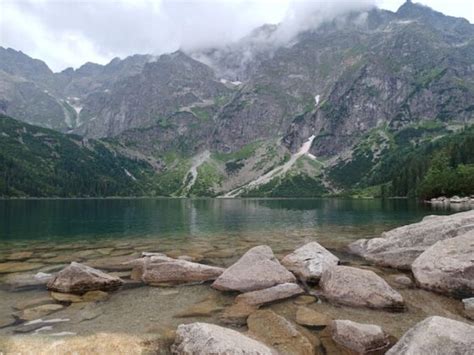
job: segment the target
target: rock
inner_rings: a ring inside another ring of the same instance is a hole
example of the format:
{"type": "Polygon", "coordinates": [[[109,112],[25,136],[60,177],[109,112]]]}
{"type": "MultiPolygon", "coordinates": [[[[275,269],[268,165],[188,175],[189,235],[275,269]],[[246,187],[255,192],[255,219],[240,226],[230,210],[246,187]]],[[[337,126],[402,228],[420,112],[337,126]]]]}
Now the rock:
{"type": "Polygon", "coordinates": [[[393,275],[389,276],[389,281],[391,281],[396,287],[404,289],[405,288],[413,288],[414,284],[411,278],[407,276],[402,274],[397,274],[399,275],[393,275]]]}
{"type": "Polygon", "coordinates": [[[68,304],[69,303],[73,303],[82,302],[83,300],[81,296],[73,294],[67,293],[56,292],[52,291],[50,294],[51,298],[60,303],[64,303],[68,304]]]}
{"type": "Polygon", "coordinates": [[[246,292],[268,288],[279,284],[291,282],[296,282],[294,275],[284,268],[275,257],[270,247],[266,246],[257,246],[246,252],[238,261],[223,272],[212,285],[216,289],[224,291],[235,291],[246,292]]]}
{"type": "Polygon", "coordinates": [[[215,325],[204,323],[193,323],[189,324],[183,324],[177,327],[175,342],[172,347],[172,353],[179,355],[210,354],[243,355],[247,354],[258,355],[264,355],[277,354],[273,350],[261,343],[236,331],[215,325]]]}
{"type": "Polygon", "coordinates": [[[292,283],[284,283],[269,288],[245,293],[240,295],[236,297],[236,302],[241,303],[246,303],[250,305],[259,306],[269,303],[293,297],[304,293],[304,291],[299,285],[292,283]]]}
{"type": "Polygon", "coordinates": [[[387,309],[395,311],[399,311],[404,309],[404,302],[402,296],[388,285],[384,280],[372,271],[359,269],[346,266],[337,266],[324,270],[320,283],[324,297],[330,301],[345,305],[359,307],[365,307],[377,309],[387,309]]]}
{"type": "Polygon", "coordinates": [[[29,271],[34,270],[41,268],[44,265],[39,263],[17,262],[3,262],[5,263],[0,263],[0,274],[5,273],[12,273],[29,271]]]}
{"type": "Polygon", "coordinates": [[[89,291],[85,293],[82,297],[83,302],[101,302],[105,301],[109,298],[109,294],[106,292],[98,290],[94,290],[96,291],[89,291]]]}
{"type": "Polygon", "coordinates": [[[40,272],[36,273],[27,272],[29,273],[15,273],[7,274],[2,280],[4,284],[8,285],[11,290],[16,291],[22,291],[37,288],[41,286],[44,286],[52,279],[53,275],[40,272]]]}
{"type": "Polygon", "coordinates": [[[178,318],[193,317],[210,317],[211,315],[224,309],[224,307],[220,304],[215,296],[211,296],[193,305],[181,312],[174,316],[178,318]]]}
{"type": "Polygon", "coordinates": [[[160,349],[152,348],[151,344],[138,336],[116,333],[100,333],[88,336],[77,336],[58,339],[54,337],[37,335],[33,336],[11,336],[0,340],[3,345],[2,350],[9,354],[70,354],[79,355],[102,354],[141,354],[154,352],[158,353],[160,349]]]}
{"type": "Polygon", "coordinates": [[[358,323],[348,320],[334,320],[331,324],[331,330],[334,341],[343,346],[360,354],[366,354],[372,352],[379,351],[383,352],[390,346],[390,342],[389,338],[382,328],[376,325],[358,323]]]}
{"type": "Polygon", "coordinates": [[[9,255],[6,259],[10,261],[19,261],[29,259],[33,254],[33,252],[29,251],[26,251],[22,252],[16,252],[9,255]]]}
{"type": "Polygon", "coordinates": [[[282,354],[296,354],[300,355],[307,354],[314,354],[315,350],[310,341],[298,331],[292,323],[270,310],[260,310],[250,315],[247,321],[249,333],[275,349],[282,354]]]}
{"type": "Polygon", "coordinates": [[[21,319],[29,321],[32,320],[43,317],[52,313],[60,310],[64,308],[65,307],[59,304],[46,304],[44,305],[38,306],[26,309],[21,312],[20,317],[21,319]]]}
{"type": "Polygon", "coordinates": [[[439,241],[456,237],[474,229],[474,211],[468,211],[447,216],[429,216],[424,218],[421,222],[400,227],[387,232],[383,233],[381,238],[363,239],[357,241],[349,245],[349,248],[352,252],[380,265],[409,270],[413,261],[429,247],[439,241]]]}
{"type": "Polygon", "coordinates": [[[314,303],[318,301],[318,298],[314,296],[310,295],[302,295],[295,298],[294,303],[297,305],[306,305],[314,303]]]}
{"type": "Polygon", "coordinates": [[[285,267],[296,275],[300,279],[307,282],[318,282],[324,269],[325,268],[337,265],[339,263],[339,259],[323,247],[318,242],[311,242],[297,249],[292,253],[283,258],[282,263],[285,267]]]}
{"type": "Polygon", "coordinates": [[[50,297],[46,296],[42,297],[39,297],[18,302],[15,306],[14,308],[18,310],[23,310],[27,308],[30,308],[47,304],[54,304],[55,302],[50,297]]]}
{"type": "Polygon", "coordinates": [[[445,355],[452,354],[472,354],[474,347],[474,327],[466,323],[438,316],[434,316],[428,318],[417,324],[403,335],[400,339],[386,354],[391,355],[431,354],[441,354],[445,355]]]}
{"type": "Polygon", "coordinates": [[[442,241],[438,242],[429,248],[414,261],[412,265],[412,271],[418,285],[423,288],[433,291],[461,298],[474,295],[474,230],[460,236],[442,241]]]}
{"type": "Polygon", "coordinates": [[[104,291],[111,291],[115,290],[121,286],[123,282],[120,278],[109,275],[101,271],[79,263],[73,262],[57,274],[47,285],[48,289],[53,291],[66,293],[83,294],[89,291],[101,290],[104,291]]]}
{"type": "Polygon", "coordinates": [[[330,324],[331,318],[324,314],[310,308],[301,306],[297,308],[296,317],[296,322],[301,325],[321,329],[325,327],[330,324]]]}
{"type": "Polygon", "coordinates": [[[2,316],[0,319],[0,329],[3,328],[13,325],[16,323],[16,319],[13,316],[9,315],[7,316],[2,316]]]}
{"type": "Polygon", "coordinates": [[[474,320],[474,297],[470,297],[472,298],[464,299],[462,300],[463,304],[464,311],[464,315],[468,318],[472,320],[474,320]]]}
{"type": "Polygon", "coordinates": [[[103,310],[101,308],[97,307],[97,305],[89,303],[75,314],[75,321],[77,322],[81,322],[95,319],[102,315],[103,314],[103,310]]]}
{"type": "Polygon", "coordinates": [[[245,325],[247,321],[248,316],[258,310],[258,306],[253,306],[246,303],[235,303],[224,310],[219,317],[222,322],[226,324],[241,325],[245,325]]]}
{"type": "Polygon", "coordinates": [[[96,268],[108,271],[125,271],[133,269],[131,265],[127,263],[137,258],[137,253],[129,255],[123,256],[113,256],[90,260],[84,263],[92,268],[96,268]]]}
{"type": "Polygon", "coordinates": [[[145,270],[141,279],[147,284],[153,285],[168,284],[177,284],[201,282],[214,280],[225,271],[223,268],[215,267],[183,260],[174,259],[171,261],[167,261],[154,264],[145,265],[145,270]]]}

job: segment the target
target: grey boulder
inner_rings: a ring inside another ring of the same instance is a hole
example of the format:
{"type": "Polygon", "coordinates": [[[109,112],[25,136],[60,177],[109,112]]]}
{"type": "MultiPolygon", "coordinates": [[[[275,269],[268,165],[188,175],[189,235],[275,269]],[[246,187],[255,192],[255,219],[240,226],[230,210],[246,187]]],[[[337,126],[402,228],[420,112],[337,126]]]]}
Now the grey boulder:
{"type": "Polygon", "coordinates": [[[389,336],[378,325],[357,323],[349,320],[333,320],[330,326],[333,340],[347,348],[355,351],[360,354],[364,354],[377,351],[382,351],[390,346],[389,336]]]}

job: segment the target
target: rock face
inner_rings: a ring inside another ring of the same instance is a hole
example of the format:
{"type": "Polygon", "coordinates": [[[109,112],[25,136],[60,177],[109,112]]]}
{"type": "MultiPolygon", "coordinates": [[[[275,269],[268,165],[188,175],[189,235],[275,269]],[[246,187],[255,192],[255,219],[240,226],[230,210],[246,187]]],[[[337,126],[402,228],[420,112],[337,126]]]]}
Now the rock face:
{"type": "Polygon", "coordinates": [[[247,354],[264,355],[277,354],[274,351],[265,345],[236,331],[215,325],[204,323],[191,323],[193,324],[180,325],[176,332],[175,344],[172,347],[172,353],[180,355],[209,354],[218,354],[241,355],[247,354]]]}
{"type": "Polygon", "coordinates": [[[283,283],[291,283],[296,281],[294,275],[284,268],[275,257],[270,247],[266,246],[257,246],[246,252],[238,261],[223,272],[211,286],[217,289],[224,291],[237,291],[244,292],[265,289],[283,283]]]}
{"type": "Polygon", "coordinates": [[[123,282],[120,278],[109,275],[101,271],[73,261],[71,264],[59,272],[47,285],[48,289],[53,291],[66,293],[83,294],[89,291],[94,291],[98,290],[105,291],[111,291],[115,290],[121,286],[123,282]]]}
{"type": "Polygon", "coordinates": [[[214,280],[224,272],[223,268],[210,266],[183,260],[174,259],[171,261],[166,261],[148,265],[145,268],[142,279],[146,284],[154,285],[165,284],[177,284],[201,282],[214,280]]]}
{"type": "Polygon", "coordinates": [[[331,323],[331,330],[334,341],[360,354],[364,354],[376,351],[381,351],[389,346],[390,342],[388,337],[382,329],[382,328],[376,325],[358,323],[348,320],[336,320],[331,323]]]}
{"type": "Polygon", "coordinates": [[[474,229],[474,211],[469,211],[447,216],[429,216],[424,218],[421,222],[400,227],[387,232],[383,233],[381,238],[367,239],[361,239],[351,244],[349,248],[352,252],[378,264],[401,269],[410,269],[414,260],[428,248],[437,242],[456,237],[474,229]]]}
{"type": "Polygon", "coordinates": [[[261,290],[254,291],[242,294],[236,297],[236,302],[241,303],[245,303],[249,305],[258,306],[276,301],[285,299],[299,295],[304,293],[304,291],[299,285],[292,283],[285,283],[265,289],[261,290]]]}
{"type": "Polygon", "coordinates": [[[474,327],[465,323],[442,317],[435,316],[430,317],[419,323],[405,333],[402,337],[387,353],[387,355],[403,355],[426,354],[472,354],[474,347],[474,327]]]}
{"type": "Polygon", "coordinates": [[[311,355],[315,353],[314,347],[309,340],[298,331],[292,323],[270,310],[260,310],[250,315],[247,322],[250,333],[267,344],[275,348],[280,354],[311,355]]]}
{"type": "Polygon", "coordinates": [[[372,271],[359,269],[345,266],[336,266],[324,271],[320,283],[324,297],[333,302],[345,305],[359,307],[365,307],[377,309],[386,309],[396,311],[404,310],[404,302],[402,296],[388,285],[384,280],[372,271]]]}
{"type": "Polygon", "coordinates": [[[292,253],[288,255],[282,260],[282,264],[299,278],[307,282],[318,282],[324,269],[328,267],[334,266],[339,263],[339,259],[323,247],[318,242],[311,242],[297,249],[292,253]]]}
{"type": "Polygon", "coordinates": [[[412,270],[416,280],[420,287],[430,290],[459,297],[468,297],[474,295],[474,230],[461,236],[438,242],[429,248],[414,261],[412,265],[412,270]]]}

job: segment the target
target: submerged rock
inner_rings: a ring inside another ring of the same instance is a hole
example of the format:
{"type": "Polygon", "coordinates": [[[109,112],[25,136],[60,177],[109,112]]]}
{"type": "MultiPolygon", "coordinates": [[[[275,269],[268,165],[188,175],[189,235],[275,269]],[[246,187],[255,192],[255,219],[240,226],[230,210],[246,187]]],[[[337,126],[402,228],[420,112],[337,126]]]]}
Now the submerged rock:
{"type": "Polygon", "coordinates": [[[249,316],[247,322],[250,334],[261,340],[268,345],[274,348],[281,354],[312,355],[315,353],[315,348],[307,338],[299,332],[293,324],[286,319],[269,310],[259,310],[249,316]]]}
{"type": "Polygon", "coordinates": [[[384,280],[372,271],[359,269],[353,267],[343,266],[336,266],[324,271],[320,283],[323,292],[323,296],[330,301],[345,305],[359,307],[365,307],[377,309],[386,309],[396,311],[404,310],[404,302],[402,296],[388,285],[384,280]]]}
{"type": "Polygon", "coordinates": [[[17,262],[8,262],[0,263],[0,274],[5,273],[11,273],[28,271],[35,270],[40,268],[45,265],[39,263],[17,262]]]}
{"type": "Polygon", "coordinates": [[[417,324],[405,333],[402,337],[387,353],[387,355],[401,355],[424,354],[441,354],[445,355],[452,354],[472,354],[474,347],[474,326],[465,323],[442,317],[435,316],[428,318],[417,324]]]}
{"type": "Polygon", "coordinates": [[[83,294],[89,291],[101,290],[104,291],[112,291],[117,289],[124,283],[120,278],[109,275],[101,271],[79,263],[73,262],[57,274],[47,285],[48,289],[53,291],[66,293],[83,294]]]}
{"type": "Polygon", "coordinates": [[[382,329],[382,328],[376,325],[358,323],[348,320],[334,320],[331,324],[332,337],[334,341],[343,346],[360,354],[365,354],[373,352],[386,350],[390,345],[389,337],[382,329]]]}
{"type": "Polygon", "coordinates": [[[304,291],[299,285],[292,283],[285,283],[265,289],[249,292],[240,295],[236,297],[236,302],[241,303],[246,303],[250,305],[256,306],[260,306],[269,303],[293,297],[304,293],[304,291]]]}
{"type": "Polygon", "coordinates": [[[366,239],[362,239],[350,244],[349,248],[352,252],[361,256],[380,265],[409,270],[414,260],[420,255],[429,247],[439,241],[456,237],[474,229],[474,210],[455,214],[448,216],[429,216],[424,218],[421,222],[400,227],[387,232],[383,233],[381,238],[366,239]]]}
{"type": "Polygon", "coordinates": [[[297,310],[296,315],[296,322],[301,325],[313,328],[321,329],[329,325],[332,320],[329,316],[307,307],[300,306],[297,310]]]}
{"type": "Polygon", "coordinates": [[[275,257],[270,247],[264,245],[255,247],[246,252],[238,261],[223,272],[211,286],[217,289],[224,291],[237,291],[244,292],[265,289],[279,284],[291,282],[296,282],[294,275],[282,266],[275,257]]]}
{"type": "Polygon", "coordinates": [[[414,283],[411,278],[407,276],[402,274],[397,274],[399,275],[391,275],[389,278],[389,282],[393,283],[397,288],[401,288],[403,289],[408,288],[412,288],[414,287],[414,283]]]}
{"type": "Polygon", "coordinates": [[[211,354],[245,355],[245,354],[264,355],[277,354],[273,350],[260,342],[238,332],[234,330],[229,329],[212,324],[204,323],[193,323],[191,324],[183,324],[177,327],[175,342],[172,347],[172,353],[180,355],[211,354]]]}
{"type": "Polygon", "coordinates": [[[202,282],[215,280],[217,278],[224,272],[223,268],[206,265],[182,260],[173,259],[170,261],[165,261],[153,264],[145,264],[145,269],[142,276],[142,280],[147,284],[153,285],[168,284],[178,284],[202,282]]]}
{"type": "Polygon", "coordinates": [[[472,231],[457,237],[438,242],[429,248],[414,261],[412,267],[412,271],[417,282],[420,287],[433,291],[459,297],[468,297],[474,294],[474,231],[472,231]]]}
{"type": "Polygon", "coordinates": [[[222,322],[226,324],[241,325],[245,325],[247,321],[248,316],[258,310],[259,306],[250,305],[246,303],[234,303],[229,307],[225,308],[225,309],[222,313],[219,318],[222,322]]]}
{"type": "Polygon", "coordinates": [[[183,311],[174,316],[180,318],[191,317],[210,317],[211,315],[224,309],[224,308],[215,296],[211,296],[189,307],[183,311]]]}
{"type": "Polygon", "coordinates": [[[20,291],[37,288],[40,286],[44,286],[53,278],[52,274],[41,272],[30,272],[26,273],[12,273],[7,275],[3,278],[2,282],[9,287],[12,291],[20,291]]]}
{"type": "Polygon", "coordinates": [[[38,306],[34,307],[25,309],[21,312],[20,317],[21,319],[29,321],[32,320],[40,318],[60,310],[64,308],[65,307],[59,304],[45,304],[38,306]]]}
{"type": "Polygon", "coordinates": [[[16,252],[9,255],[6,259],[10,261],[19,261],[28,259],[32,257],[33,253],[34,252],[28,251],[24,251],[22,252],[16,252]]]}
{"type": "Polygon", "coordinates": [[[323,247],[318,242],[311,242],[297,249],[292,253],[283,258],[282,263],[286,268],[295,274],[298,278],[307,282],[318,282],[324,269],[333,266],[338,265],[339,259],[323,247]]]}

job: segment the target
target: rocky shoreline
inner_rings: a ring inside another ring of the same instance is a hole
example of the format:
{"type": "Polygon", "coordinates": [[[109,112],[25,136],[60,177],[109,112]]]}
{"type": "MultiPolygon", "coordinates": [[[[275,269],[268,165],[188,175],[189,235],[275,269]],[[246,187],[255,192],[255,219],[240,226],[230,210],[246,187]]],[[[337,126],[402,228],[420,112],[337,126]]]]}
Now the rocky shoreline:
{"type": "MultiPolygon", "coordinates": [[[[447,216],[430,216],[417,223],[397,228],[382,234],[381,238],[363,239],[350,244],[349,251],[364,258],[372,264],[403,270],[385,279],[370,265],[351,265],[313,240],[277,259],[269,245],[261,245],[249,249],[237,260],[226,267],[202,263],[194,255],[175,255],[145,251],[137,258],[117,263],[114,273],[102,271],[100,263],[95,265],[73,262],[56,273],[35,273],[37,284],[50,290],[49,298],[33,300],[8,321],[1,323],[0,327],[15,327],[26,330],[50,327],[61,319],[47,318],[60,310],[86,304],[79,309],[90,319],[97,317],[96,303],[105,302],[112,296],[131,287],[159,287],[169,291],[187,285],[202,284],[229,297],[232,301],[224,305],[218,305],[208,298],[182,312],[178,317],[200,316],[212,313],[218,313],[219,325],[200,321],[181,324],[167,335],[166,342],[141,342],[131,335],[101,334],[85,337],[58,334],[51,336],[14,335],[1,339],[0,350],[6,353],[17,353],[35,349],[41,353],[73,351],[78,354],[103,353],[244,354],[362,354],[469,353],[474,347],[474,252],[474,210],[447,216]],[[431,315],[406,331],[398,340],[378,324],[358,322],[350,319],[338,319],[307,306],[318,303],[358,310],[375,310],[388,314],[407,312],[409,305],[401,290],[419,288],[455,299],[464,310],[464,321],[431,315]],[[296,318],[290,319],[268,307],[292,299],[296,307],[296,318]],[[130,270],[129,278],[122,278],[119,270],[130,270]],[[63,339],[58,345],[57,337],[63,339]]],[[[26,255],[14,255],[14,259],[25,259],[26,255]]]]}

